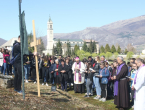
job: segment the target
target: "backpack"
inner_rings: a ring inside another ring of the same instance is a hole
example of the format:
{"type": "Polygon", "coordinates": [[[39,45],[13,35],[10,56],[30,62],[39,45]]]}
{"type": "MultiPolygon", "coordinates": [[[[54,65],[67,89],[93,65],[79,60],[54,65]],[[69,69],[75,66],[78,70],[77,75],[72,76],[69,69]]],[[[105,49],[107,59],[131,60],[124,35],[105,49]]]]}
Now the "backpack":
{"type": "Polygon", "coordinates": [[[9,63],[12,65],[13,65],[15,60],[18,56],[20,53],[18,53],[14,58],[14,53],[13,52],[14,46],[15,46],[19,43],[17,43],[13,46],[12,51],[12,58],[11,58],[9,63]]]}

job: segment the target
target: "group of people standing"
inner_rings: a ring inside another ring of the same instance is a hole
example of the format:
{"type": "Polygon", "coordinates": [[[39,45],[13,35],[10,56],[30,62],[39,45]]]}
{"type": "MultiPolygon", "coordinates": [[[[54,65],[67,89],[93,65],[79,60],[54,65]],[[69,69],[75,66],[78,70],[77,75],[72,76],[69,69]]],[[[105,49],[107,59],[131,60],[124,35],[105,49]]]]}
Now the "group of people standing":
{"type": "MultiPolygon", "coordinates": [[[[145,94],[145,70],[144,61],[138,57],[138,59],[132,58],[129,63],[126,63],[121,56],[114,60],[111,65],[105,58],[105,56],[101,56],[101,59],[98,55],[93,59],[90,55],[87,60],[85,57],[81,62],[78,55],[75,58],[71,59],[70,56],[63,58],[60,54],[58,57],[52,56],[38,55],[39,75],[42,80],[42,84],[47,86],[55,84],[57,88],[67,92],[72,86],[76,94],[77,93],[85,93],[84,97],[88,97],[96,95],[93,99],[105,102],[108,97],[114,97],[114,104],[117,105],[116,107],[121,109],[128,108],[132,105],[136,110],[145,110],[145,98],[144,100],[145,94]],[[130,102],[130,93],[131,95],[131,104],[130,102]],[[67,88],[69,84],[69,89],[67,88]]],[[[17,40],[14,44],[13,51],[13,56],[16,57],[14,64],[12,65],[9,63],[10,59],[10,52],[6,49],[0,49],[0,65],[1,73],[5,75],[6,71],[8,76],[12,71],[12,66],[14,70],[15,75],[14,82],[14,88],[17,93],[22,93],[21,86],[22,77],[21,66],[21,62],[20,39],[20,35],[17,40]]],[[[30,75],[35,84],[37,82],[36,77],[35,54],[24,55],[24,63],[25,83],[29,83],[30,75]]]]}
{"type": "Polygon", "coordinates": [[[3,75],[7,74],[6,75],[12,74],[12,65],[9,63],[10,57],[11,52],[9,51],[8,50],[8,49],[1,48],[0,51],[0,71],[3,75]]]}

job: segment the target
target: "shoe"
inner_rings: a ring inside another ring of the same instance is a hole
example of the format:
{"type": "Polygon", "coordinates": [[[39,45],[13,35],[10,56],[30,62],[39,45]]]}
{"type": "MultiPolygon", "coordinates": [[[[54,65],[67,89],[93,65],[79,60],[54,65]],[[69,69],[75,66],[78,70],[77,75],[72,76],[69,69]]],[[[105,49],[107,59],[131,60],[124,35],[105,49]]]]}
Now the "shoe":
{"type": "Polygon", "coordinates": [[[103,98],[100,98],[99,101],[102,101],[103,98]]]}
{"type": "Polygon", "coordinates": [[[84,94],[87,95],[87,93],[84,94]]]}
{"type": "Polygon", "coordinates": [[[96,97],[93,98],[97,100],[101,99],[101,97],[100,96],[96,96],[96,97]]]}
{"type": "Polygon", "coordinates": [[[131,107],[134,108],[134,105],[131,107]]]}
{"type": "Polygon", "coordinates": [[[46,85],[47,86],[48,86],[47,82],[46,85]]]}
{"type": "Polygon", "coordinates": [[[34,84],[38,83],[36,82],[35,80],[34,84]]]}
{"type": "Polygon", "coordinates": [[[29,83],[27,79],[25,82],[25,83],[29,83]]]}
{"type": "Polygon", "coordinates": [[[93,94],[89,94],[89,96],[93,96],[93,94]]]}
{"type": "Polygon", "coordinates": [[[44,85],[44,83],[41,84],[44,85]]]}
{"type": "Polygon", "coordinates": [[[22,90],[17,92],[18,94],[22,94],[24,92],[22,90]]]}
{"type": "Polygon", "coordinates": [[[15,93],[16,92],[18,91],[14,89],[15,93]]]}
{"type": "Polygon", "coordinates": [[[89,95],[88,95],[83,96],[89,98],[89,95]]]}
{"type": "Polygon", "coordinates": [[[106,102],[106,98],[104,98],[103,97],[102,102],[106,102]]]}

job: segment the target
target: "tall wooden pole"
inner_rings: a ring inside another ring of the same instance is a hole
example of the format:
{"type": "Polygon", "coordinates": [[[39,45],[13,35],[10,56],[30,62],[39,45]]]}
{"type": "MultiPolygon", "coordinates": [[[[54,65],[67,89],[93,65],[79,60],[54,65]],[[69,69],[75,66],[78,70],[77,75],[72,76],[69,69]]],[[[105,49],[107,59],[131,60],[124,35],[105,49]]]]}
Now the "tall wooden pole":
{"type": "Polygon", "coordinates": [[[25,95],[24,82],[24,77],[23,64],[23,51],[22,38],[23,34],[22,27],[22,23],[21,10],[21,0],[18,0],[19,6],[19,22],[20,32],[21,46],[21,63],[22,77],[22,83],[23,95],[23,99],[25,99],[25,95]]]}
{"type": "MultiPolygon", "coordinates": [[[[38,60],[37,56],[35,56],[36,68],[37,81],[38,93],[38,97],[40,97],[40,88],[39,81],[39,77],[38,64],[38,60]]],[[[33,19],[32,23],[33,27],[33,37],[35,45],[34,46],[34,52],[38,53],[37,52],[37,44],[35,30],[35,23],[33,19]]]]}

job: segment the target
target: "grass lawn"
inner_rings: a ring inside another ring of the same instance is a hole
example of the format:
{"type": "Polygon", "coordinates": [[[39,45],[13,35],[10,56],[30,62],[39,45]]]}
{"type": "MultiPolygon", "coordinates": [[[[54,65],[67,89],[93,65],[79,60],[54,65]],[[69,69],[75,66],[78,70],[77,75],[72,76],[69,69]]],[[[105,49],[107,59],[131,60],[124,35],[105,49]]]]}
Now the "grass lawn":
{"type": "MultiPolygon", "coordinates": [[[[17,94],[14,90],[13,88],[5,89],[4,89],[0,87],[0,110],[118,110],[114,107],[116,107],[113,102],[114,100],[112,99],[108,99],[105,103],[92,99],[96,96],[88,98],[84,98],[84,94],[76,93],[72,90],[65,92],[59,89],[55,92],[51,92],[51,86],[45,86],[47,85],[42,86],[40,82],[41,96],[39,99],[37,96],[37,84],[33,84],[33,82],[29,82],[31,83],[25,83],[25,91],[26,95],[25,96],[25,100],[23,100],[22,95],[17,94]]],[[[130,110],[132,110],[131,108],[130,110]]]]}
{"type": "MultiPolygon", "coordinates": [[[[96,95],[92,97],[86,98],[84,98],[85,94],[84,93],[82,94],[78,93],[74,93],[74,91],[73,90],[69,91],[68,92],[68,93],[78,98],[80,98],[80,99],[92,104],[95,106],[100,107],[104,110],[118,110],[116,107],[115,109],[116,105],[114,105],[114,99],[107,99],[107,101],[105,102],[101,102],[98,100],[93,99],[96,95]]],[[[134,110],[132,108],[128,110],[134,110]]]]}

